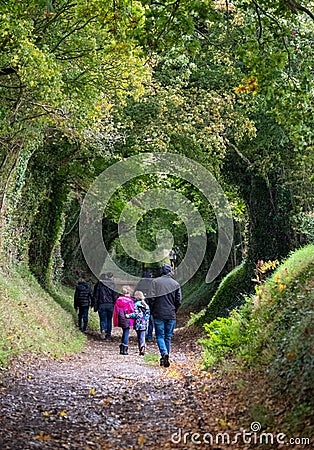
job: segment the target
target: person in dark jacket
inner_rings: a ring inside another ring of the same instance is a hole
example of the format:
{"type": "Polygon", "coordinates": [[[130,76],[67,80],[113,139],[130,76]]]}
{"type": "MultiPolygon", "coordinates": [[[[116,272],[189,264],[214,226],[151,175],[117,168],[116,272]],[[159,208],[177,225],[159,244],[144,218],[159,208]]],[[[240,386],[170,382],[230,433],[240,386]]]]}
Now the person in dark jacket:
{"type": "Polygon", "coordinates": [[[100,328],[101,336],[105,339],[110,339],[112,330],[112,321],[115,303],[117,299],[117,295],[116,288],[113,278],[113,274],[110,272],[101,275],[99,281],[95,285],[93,294],[94,300],[94,311],[98,312],[100,324],[100,328]]]}
{"type": "Polygon", "coordinates": [[[179,283],[172,278],[172,267],[168,264],[164,264],[161,268],[161,276],[153,280],[152,287],[153,297],[151,301],[151,309],[154,319],[156,338],[161,356],[160,361],[160,366],[169,367],[170,344],[176,322],[176,314],[181,304],[182,296],[181,289],[179,283]]]}
{"type": "MultiPolygon", "coordinates": [[[[152,285],[153,277],[152,272],[148,269],[147,269],[143,271],[142,277],[138,283],[135,289],[135,291],[139,291],[143,292],[146,301],[149,307],[150,307],[152,295],[152,285]]],[[[153,338],[154,323],[153,316],[154,315],[150,314],[149,319],[146,338],[148,342],[152,342],[153,338]]]]}
{"type": "Polygon", "coordinates": [[[88,315],[89,307],[93,304],[93,299],[92,292],[87,282],[83,279],[79,279],[75,290],[74,299],[74,307],[77,312],[78,309],[78,326],[81,331],[85,333],[87,328],[88,322],[88,315]]]}

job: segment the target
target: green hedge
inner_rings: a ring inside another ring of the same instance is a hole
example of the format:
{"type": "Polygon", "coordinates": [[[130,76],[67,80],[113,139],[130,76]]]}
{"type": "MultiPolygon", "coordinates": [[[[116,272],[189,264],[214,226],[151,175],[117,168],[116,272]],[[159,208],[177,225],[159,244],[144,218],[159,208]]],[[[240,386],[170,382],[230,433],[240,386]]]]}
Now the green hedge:
{"type": "Polygon", "coordinates": [[[253,269],[252,264],[247,261],[245,261],[231,271],[227,276],[223,278],[210,302],[208,304],[206,308],[196,315],[192,314],[192,318],[190,322],[198,326],[201,326],[206,323],[209,323],[219,317],[228,317],[232,310],[245,302],[245,295],[253,290],[254,286],[251,280],[253,273],[253,269]]]}

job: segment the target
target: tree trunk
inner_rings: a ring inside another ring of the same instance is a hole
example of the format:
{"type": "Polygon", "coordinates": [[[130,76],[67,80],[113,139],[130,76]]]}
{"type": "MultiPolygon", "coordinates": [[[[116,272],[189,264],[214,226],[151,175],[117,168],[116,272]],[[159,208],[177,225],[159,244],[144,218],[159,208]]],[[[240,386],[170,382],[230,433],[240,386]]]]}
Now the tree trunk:
{"type": "Polygon", "coordinates": [[[62,215],[64,210],[64,206],[67,196],[68,189],[63,176],[57,173],[51,180],[51,182],[48,196],[41,203],[32,225],[31,237],[31,241],[29,249],[29,265],[31,270],[40,282],[44,285],[49,285],[52,274],[52,254],[55,246],[58,242],[62,228],[62,215]]]}
{"type": "Polygon", "coordinates": [[[248,257],[251,261],[283,259],[287,255],[292,248],[293,234],[290,223],[289,214],[291,211],[291,205],[288,191],[275,179],[268,186],[265,180],[260,176],[251,174],[251,185],[245,187],[242,191],[248,208],[249,216],[248,257]]]}
{"type": "Polygon", "coordinates": [[[19,157],[20,152],[20,148],[16,146],[9,151],[5,150],[1,152],[0,179],[0,260],[6,259],[5,250],[4,233],[6,222],[6,198],[9,192],[10,188],[10,184],[14,175],[15,169],[17,165],[19,157]]]}

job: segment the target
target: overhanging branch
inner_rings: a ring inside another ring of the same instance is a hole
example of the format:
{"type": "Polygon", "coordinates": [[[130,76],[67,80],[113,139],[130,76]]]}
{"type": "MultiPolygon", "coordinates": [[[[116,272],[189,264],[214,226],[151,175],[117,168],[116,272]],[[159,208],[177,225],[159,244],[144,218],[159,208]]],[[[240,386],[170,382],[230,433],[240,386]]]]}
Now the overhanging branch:
{"type": "Polygon", "coordinates": [[[314,12],[313,14],[310,10],[299,3],[293,0],[285,0],[285,2],[289,8],[293,13],[297,13],[299,11],[303,12],[309,16],[313,21],[314,19],[314,12]]]}
{"type": "Polygon", "coordinates": [[[225,139],[226,144],[234,150],[237,154],[247,165],[247,170],[249,170],[253,165],[249,159],[244,155],[243,154],[238,148],[238,147],[231,142],[227,139],[225,137],[224,141],[225,139]]]}

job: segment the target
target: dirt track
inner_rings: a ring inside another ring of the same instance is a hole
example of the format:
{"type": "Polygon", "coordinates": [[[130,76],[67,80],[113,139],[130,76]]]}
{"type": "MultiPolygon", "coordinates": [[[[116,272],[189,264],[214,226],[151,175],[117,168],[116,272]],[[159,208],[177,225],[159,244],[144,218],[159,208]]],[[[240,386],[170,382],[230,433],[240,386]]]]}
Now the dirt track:
{"type": "MultiPolygon", "coordinates": [[[[17,361],[12,368],[10,375],[3,379],[0,406],[0,449],[22,450],[38,448],[69,449],[93,449],[158,448],[162,442],[164,447],[171,447],[171,435],[177,431],[178,410],[188,392],[184,387],[187,378],[179,368],[191,367],[198,356],[195,344],[192,353],[188,343],[182,343],[179,331],[174,339],[172,358],[173,364],[167,369],[159,367],[158,362],[146,362],[138,354],[135,333],[131,333],[129,355],[123,356],[119,354],[120,331],[116,330],[112,341],[102,341],[96,333],[88,335],[88,340],[84,349],[81,353],[58,360],[31,360],[27,362],[17,361]]],[[[147,352],[159,355],[156,343],[149,343],[147,352]]]]}
{"type": "MultiPolygon", "coordinates": [[[[135,332],[131,332],[129,356],[119,355],[120,330],[115,329],[112,341],[101,341],[98,333],[89,334],[84,350],[77,354],[59,360],[39,359],[24,356],[13,363],[8,374],[3,377],[0,384],[0,450],[61,449],[107,450],[142,449],[178,449],[182,450],[210,448],[215,450],[287,448],[287,444],[266,446],[258,443],[243,441],[241,431],[251,432],[248,411],[251,405],[249,400],[237,393],[237,383],[246,384],[251,391],[255,383],[248,373],[247,379],[237,379],[233,373],[222,376],[201,371],[199,365],[200,347],[197,343],[198,331],[184,328],[175,329],[171,354],[171,364],[169,368],[160,367],[158,361],[152,362],[145,361],[138,353],[135,332]],[[240,438],[235,439],[240,431],[240,438]],[[206,437],[207,443],[201,442],[206,437]]],[[[148,354],[158,356],[158,349],[154,342],[148,345],[148,354]]],[[[311,447],[288,445],[290,450],[311,447]]],[[[251,392],[260,398],[260,392],[251,392]]],[[[258,440],[259,434],[250,434],[258,440]]]]}

